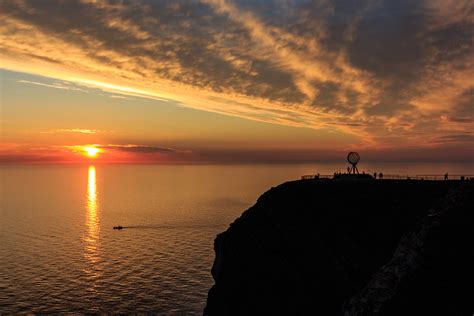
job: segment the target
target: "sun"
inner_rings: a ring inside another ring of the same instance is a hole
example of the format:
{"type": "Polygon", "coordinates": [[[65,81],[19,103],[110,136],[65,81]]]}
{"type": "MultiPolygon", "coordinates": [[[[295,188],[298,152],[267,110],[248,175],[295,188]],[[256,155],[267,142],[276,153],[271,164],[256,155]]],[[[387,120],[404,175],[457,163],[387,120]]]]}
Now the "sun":
{"type": "Polygon", "coordinates": [[[85,147],[83,148],[87,156],[92,158],[97,156],[98,152],[99,154],[99,149],[95,147],[85,147]]]}

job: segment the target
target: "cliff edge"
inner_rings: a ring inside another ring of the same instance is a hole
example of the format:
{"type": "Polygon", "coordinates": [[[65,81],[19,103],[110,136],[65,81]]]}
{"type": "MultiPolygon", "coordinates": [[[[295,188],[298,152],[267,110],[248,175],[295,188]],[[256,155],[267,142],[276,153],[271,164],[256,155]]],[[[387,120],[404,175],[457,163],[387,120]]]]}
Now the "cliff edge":
{"type": "Polygon", "coordinates": [[[471,315],[474,311],[473,269],[474,265],[473,245],[474,235],[474,181],[346,180],[323,180],[289,181],[268,191],[259,198],[256,204],[246,211],[223,233],[217,236],[215,243],[216,257],[211,271],[216,283],[209,291],[205,315],[396,315],[408,314],[439,315],[471,315]]]}

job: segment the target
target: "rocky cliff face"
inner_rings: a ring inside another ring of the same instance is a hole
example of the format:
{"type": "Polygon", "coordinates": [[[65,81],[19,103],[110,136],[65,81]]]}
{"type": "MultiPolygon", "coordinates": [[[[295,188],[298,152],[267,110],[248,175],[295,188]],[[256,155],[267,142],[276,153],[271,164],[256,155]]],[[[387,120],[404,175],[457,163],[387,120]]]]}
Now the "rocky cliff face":
{"type": "Polygon", "coordinates": [[[215,240],[216,257],[212,270],[215,284],[209,292],[205,315],[358,315],[445,314],[454,315],[474,312],[473,282],[474,186],[473,181],[430,181],[358,180],[354,181],[334,180],[305,180],[286,183],[270,190],[260,197],[255,205],[249,209],[215,240]]]}

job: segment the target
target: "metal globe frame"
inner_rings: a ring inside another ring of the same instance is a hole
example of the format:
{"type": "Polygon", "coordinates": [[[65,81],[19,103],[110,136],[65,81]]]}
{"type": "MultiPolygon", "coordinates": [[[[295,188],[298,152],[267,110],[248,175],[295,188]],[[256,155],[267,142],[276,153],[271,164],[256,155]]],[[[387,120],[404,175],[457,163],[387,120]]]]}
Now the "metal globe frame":
{"type": "Polygon", "coordinates": [[[356,152],[349,152],[347,156],[347,160],[351,165],[351,166],[348,173],[351,174],[359,174],[359,172],[357,168],[357,164],[360,160],[360,155],[356,152]]]}

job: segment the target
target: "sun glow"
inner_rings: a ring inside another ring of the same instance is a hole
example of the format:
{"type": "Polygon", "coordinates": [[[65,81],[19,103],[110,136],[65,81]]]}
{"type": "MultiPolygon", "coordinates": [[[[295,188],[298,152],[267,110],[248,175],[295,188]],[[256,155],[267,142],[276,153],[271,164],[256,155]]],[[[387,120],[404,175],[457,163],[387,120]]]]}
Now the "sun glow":
{"type": "Polygon", "coordinates": [[[99,152],[99,149],[95,147],[84,147],[85,154],[89,157],[96,157],[99,152]]]}

